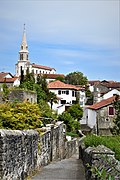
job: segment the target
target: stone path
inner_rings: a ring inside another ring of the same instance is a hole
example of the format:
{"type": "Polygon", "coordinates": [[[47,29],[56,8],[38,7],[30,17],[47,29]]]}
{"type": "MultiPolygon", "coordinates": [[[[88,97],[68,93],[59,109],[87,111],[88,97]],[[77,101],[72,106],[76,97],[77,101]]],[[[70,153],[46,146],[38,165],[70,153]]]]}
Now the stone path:
{"type": "Polygon", "coordinates": [[[32,180],[85,180],[85,176],[84,169],[82,162],[79,158],[78,160],[78,155],[76,154],[75,156],[74,154],[71,158],[62,160],[57,162],[53,162],[50,164],[42,168],[41,170],[36,176],[32,177],[32,180]]]}

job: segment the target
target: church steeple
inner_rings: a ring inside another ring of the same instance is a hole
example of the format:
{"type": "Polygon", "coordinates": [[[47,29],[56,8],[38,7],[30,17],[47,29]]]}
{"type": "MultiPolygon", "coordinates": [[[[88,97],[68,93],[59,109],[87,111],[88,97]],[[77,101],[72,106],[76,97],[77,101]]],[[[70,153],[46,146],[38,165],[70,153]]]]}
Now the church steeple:
{"type": "Polygon", "coordinates": [[[20,58],[19,59],[24,61],[28,61],[28,56],[29,52],[28,51],[28,47],[26,39],[26,34],[25,25],[24,23],[24,28],[23,33],[21,47],[19,53],[20,54],[20,58]]]}

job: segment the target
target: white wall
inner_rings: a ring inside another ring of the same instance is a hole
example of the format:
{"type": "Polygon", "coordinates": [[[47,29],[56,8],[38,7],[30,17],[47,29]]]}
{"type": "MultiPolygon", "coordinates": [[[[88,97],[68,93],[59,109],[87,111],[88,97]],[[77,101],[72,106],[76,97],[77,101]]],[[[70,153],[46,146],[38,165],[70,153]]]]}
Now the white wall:
{"type": "Polygon", "coordinates": [[[109,93],[104,94],[101,100],[104,99],[110,98],[111,97],[115,94],[120,95],[120,91],[116,90],[118,89],[114,89],[108,92],[109,93]]]}
{"type": "Polygon", "coordinates": [[[94,110],[88,109],[88,122],[87,122],[89,127],[92,128],[96,125],[96,111],[94,110]]]}
{"type": "Polygon", "coordinates": [[[51,92],[53,92],[59,97],[63,100],[66,100],[66,103],[68,103],[72,104],[73,99],[75,101],[76,101],[76,97],[74,96],[73,98],[72,94],[72,90],[67,89],[59,89],[60,90],[61,90],[61,94],[58,94],[58,89],[56,89],[52,90],[54,89],[50,89],[51,92]],[[67,91],[65,90],[69,90],[69,94],[68,95],[66,94],[62,94],[62,91],[67,91]]]}

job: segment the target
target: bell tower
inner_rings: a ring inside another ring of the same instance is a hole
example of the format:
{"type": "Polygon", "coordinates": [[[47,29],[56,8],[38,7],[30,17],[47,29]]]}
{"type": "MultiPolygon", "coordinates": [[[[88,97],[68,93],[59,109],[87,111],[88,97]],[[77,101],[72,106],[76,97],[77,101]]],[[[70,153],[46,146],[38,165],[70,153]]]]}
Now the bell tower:
{"type": "Polygon", "coordinates": [[[28,47],[26,39],[26,34],[25,23],[24,26],[22,40],[19,53],[19,59],[16,65],[16,76],[19,76],[17,77],[21,76],[21,74],[27,75],[26,74],[27,69],[31,68],[30,67],[30,62],[28,58],[29,54],[28,47]]]}

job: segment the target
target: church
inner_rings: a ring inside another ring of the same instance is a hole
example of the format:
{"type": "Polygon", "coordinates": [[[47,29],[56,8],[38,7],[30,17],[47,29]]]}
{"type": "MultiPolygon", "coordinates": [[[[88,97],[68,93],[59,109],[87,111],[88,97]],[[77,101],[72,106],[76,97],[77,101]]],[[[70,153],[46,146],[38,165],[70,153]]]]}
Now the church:
{"type": "MultiPolygon", "coordinates": [[[[45,66],[34,64],[36,63],[31,63],[29,59],[29,54],[27,42],[26,37],[26,33],[25,26],[24,24],[24,29],[23,33],[22,40],[19,53],[19,59],[17,63],[16,64],[16,68],[15,66],[16,72],[16,76],[19,77],[21,76],[21,73],[22,71],[25,76],[28,69],[30,73],[34,73],[34,75],[43,74],[44,74],[48,75],[49,78],[49,75],[47,74],[51,74],[50,76],[51,78],[52,73],[55,78],[55,74],[58,76],[61,76],[61,74],[57,74],[56,73],[56,70],[53,68],[45,66]]],[[[62,76],[63,78],[63,75],[62,76]]]]}

